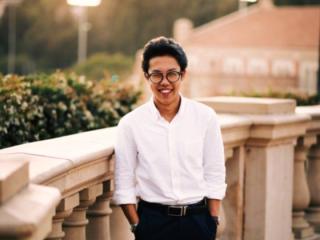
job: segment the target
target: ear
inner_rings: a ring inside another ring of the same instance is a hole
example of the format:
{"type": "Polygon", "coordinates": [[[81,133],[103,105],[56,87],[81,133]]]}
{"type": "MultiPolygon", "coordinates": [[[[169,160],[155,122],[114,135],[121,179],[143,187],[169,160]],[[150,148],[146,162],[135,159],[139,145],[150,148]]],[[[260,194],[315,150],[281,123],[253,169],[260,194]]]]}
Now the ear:
{"type": "Polygon", "coordinates": [[[183,81],[187,74],[187,71],[185,70],[183,71],[181,71],[181,81],[183,81]]]}
{"type": "Polygon", "coordinates": [[[144,72],[144,76],[146,80],[148,80],[148,76],[149,78],[148,73],[144,72]]]}

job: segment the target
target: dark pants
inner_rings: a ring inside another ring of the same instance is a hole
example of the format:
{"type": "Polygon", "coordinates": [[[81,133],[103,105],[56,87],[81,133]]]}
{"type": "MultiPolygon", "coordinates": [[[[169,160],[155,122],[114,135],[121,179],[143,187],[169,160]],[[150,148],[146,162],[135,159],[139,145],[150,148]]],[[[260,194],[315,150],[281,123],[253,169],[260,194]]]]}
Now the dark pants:
{"type": "Polygon", "coordinates": [[[135,239],[138,240],[214,240],[215,238],[217,227],[216,223],[211,217],[208,210],[202,213],[200,213],[184,216],[169,216],[163,212],[162,212],[157,209],[150,208],[146,206],[139,204],[138,207],[138,213],[140,220],[139,224],[135,232],[135,239]]]}

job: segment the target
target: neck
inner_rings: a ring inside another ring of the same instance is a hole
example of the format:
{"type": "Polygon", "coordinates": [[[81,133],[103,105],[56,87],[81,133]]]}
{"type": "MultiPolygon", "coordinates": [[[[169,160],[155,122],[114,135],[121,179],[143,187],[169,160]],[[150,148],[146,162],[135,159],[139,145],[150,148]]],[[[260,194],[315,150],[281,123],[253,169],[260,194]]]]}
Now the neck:
{"type": "Polygon", "coordinates": [[[158,102],[155,102],[155,104],[161,116],[166,119],[166,120],[170,122],[174,117],[177,113],[179,109],[181,101],[181,97],[179,96],[176,101],[171,102],[173,103],[166,104],[162,104],[158,102]]]}

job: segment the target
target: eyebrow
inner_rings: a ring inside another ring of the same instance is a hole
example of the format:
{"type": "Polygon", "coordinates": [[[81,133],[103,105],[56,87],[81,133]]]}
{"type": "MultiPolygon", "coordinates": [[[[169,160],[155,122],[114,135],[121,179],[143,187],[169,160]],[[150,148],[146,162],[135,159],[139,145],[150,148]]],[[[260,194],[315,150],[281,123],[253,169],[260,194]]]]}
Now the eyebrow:
{"type": "MultiPolygon", "coordinates": [[[[152,70],[151,73],[162,73],[162,71],[155,69],[156,70],[152,70]]],[[[171,68],[170,70],[169,68],[167,72],[175,71],[179,71],[175,68],[171,68]]]]}

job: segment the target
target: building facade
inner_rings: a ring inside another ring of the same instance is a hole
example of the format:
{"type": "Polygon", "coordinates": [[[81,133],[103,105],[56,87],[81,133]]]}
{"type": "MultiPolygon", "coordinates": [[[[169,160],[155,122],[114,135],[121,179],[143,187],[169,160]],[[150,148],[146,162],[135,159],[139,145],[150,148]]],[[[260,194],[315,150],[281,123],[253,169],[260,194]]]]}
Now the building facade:
{"type": "Polygon", "coordinates": [[[309,6],[305,7],[295,6],[277,7],[273,5],[271,1],[265,0],[257,4],[208,23],[196,28],[192,28],[192,23],[186,19],[177,20],[174,27],[174,38],[182,43],[187,52],[189,59],[189,68],[188,78],[184,85],[184,94],[193,97],[199,97],[235,93],[233,94],[273,91],[306,93],[307,94],[315,94],[317,89],[317,72],[319,61],[320,19],[320,7],[309,6]]]}

